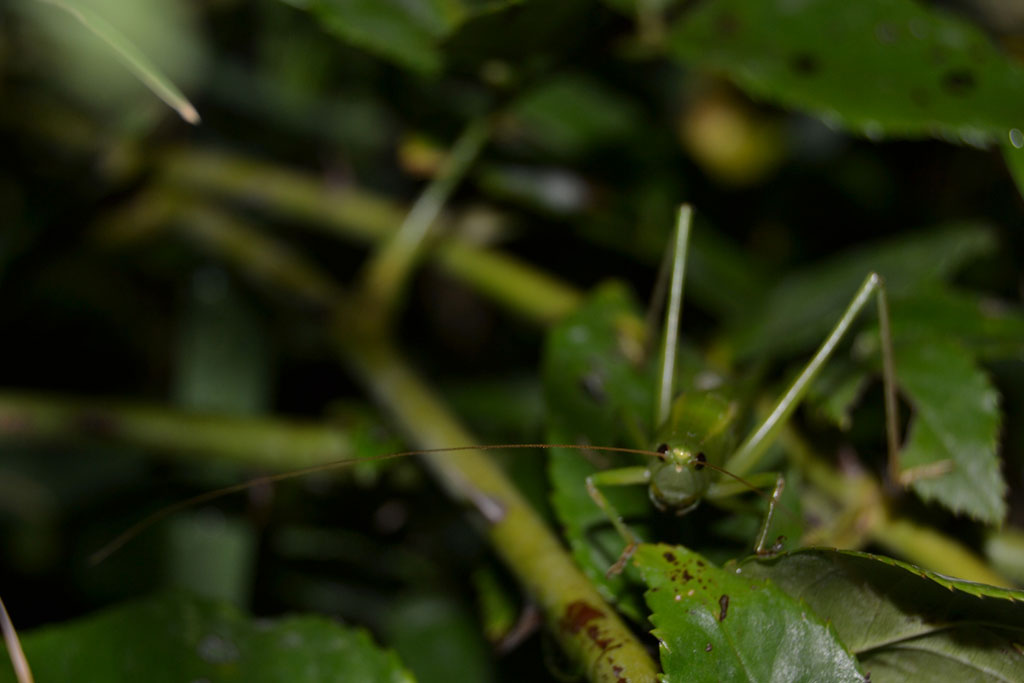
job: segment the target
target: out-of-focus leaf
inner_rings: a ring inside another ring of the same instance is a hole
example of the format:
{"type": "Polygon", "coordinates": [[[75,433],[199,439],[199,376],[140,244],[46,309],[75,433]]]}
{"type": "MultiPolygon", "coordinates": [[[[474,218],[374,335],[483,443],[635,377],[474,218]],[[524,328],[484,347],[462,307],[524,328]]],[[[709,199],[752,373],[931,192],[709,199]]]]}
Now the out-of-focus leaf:
{"type": "Polygon", "coordinates": [[[996,451],[1000,421],[998,395],[987,376],[974,363],[969,353],[954,341],[940,338],[917,339],[913,344],[896,344],[895,362],[901,388],[915,408],[907,442],[902,452],[902,468],[908,469],[949,461],[952,470],[942,474],[915,479],[912,487],[922,498],[939,502],[955,512],[963,512],[991,524],[1000,524],[1006,513],[1005,495],[1006,489],[996,451]]]}
{"type": "MultiPolygon", "coordinates": [[[[175,683],[204,680],[213,683],[241,682],[318,681],[364,683],[409,682],[414,679],[403,669],[395,654],[379,649],[362,630],[344,628],[324,617],[301,616],[278,620],[251,621],[231,606],[178,595],[156,597],[115,608],[93,616],[21,635],[24,648],[37,681],[104,681],[108,683],[144,681],[175,683]]],[[[15,681],[10,668],[0,667],[0,681],[15,681]]]]}
{"type": "Polygon", "coordinates": [[[510,115],[520,126],[523,135],[544,149],[564,157],[574,157],[626,138],[643,124],[640,111],[621,93],[614,92],[605,85],[583,74],[565,74],[548,80],[527,93],[511,107],[510,115]]]}
{"type": "Polygon", "coordinates": [[[765,579],[749,577],[742,573],[717,568],[699,555],[679,546],[644,544],[638,548],[634,561],[648,587],[645,597],[652,612],[653,633],[660,641],[661,660],[667,681],[864,681],[856,660],[837,637],[835,631],[804,604],[794,599],[765,579]]]}
{"type": "Polygon", "coordinates": [[[282,0],[312,13],[328,31],[351,43],[420,73],[435,74],[441,70],[444,61],[438,44],[469,18],[482,13],[498,11],[512,4],[516,4],[516,0],[282,0]]]}
{"type": "Polygon", "coordinates": [[[97,55],[96,45],[114,57],[148,88],[189,123],[199,124],[199,113],[175,84],[169,71],[184,77],[196,72],[199,44],[181,13],[156,2],[131,3],[128,7],[110,0],[37,0],[66,12],[91,34],[87,40],[68,33],[68,24],[25,6],[57,45],[55,58],[80,81],[74,88],[92,102],[102,102],[110,98],[121,99],[122,91],[118,76],[97,55]]]}
{"type": "MultiPolygon", "coordinates": [[[[552,443],[580,443],[604,446],[624,443],[637,447],[636,438],[647,438],[653,407],[653,375],[640,362],[643,340],[635,305],[622,286],[613,284],[600,288],[580,308],[549,332],[546,343],[543,372],[549,415],[548,439],[552,443]]],[[[610,468],[636,464],[632,458],[597,452],[590,458],[575,450],[552,450],[549,461],[552,489],[552,502],[578,564],[606,596],[619,602],[619,607],[632,616],[642,619],[643,609],[638,595],[627,593],[628,583],[622,575],[606,578],[605,572],[623,550],[624,542],[610,524],[606,514],[592,501],[585,487],[586,477],[601,469],[598,462],[610,468]]],[[[652,512],[645,488],[638,486],[604,488],[605,496],[627,520],[652,512]]]]}
{"type": "Polygon", "coordinates": [[[882,135],[922,137],[940,135],[976,145],[1002,138],[1021,123],[1020,113],[1024,108],[1024,70],[1012,63],[979,29],[955,17],[910,0],[785,0],[773,3],[760,0],[721,0],[702,4],[678,20],[669,40],[672,53],[686,62],[723,71],[753,94],[793,107],[804,109],[875,137],[882,135]]]}
{"type": "Polygon", "coordinates": [[[893,334],[897,341],[908,341],[918,337],[929,337],[955,339],[976,356],[985,360],[1024,358],[1024,313],[1019,309],[969,293],[940,286],[934,286],[917,291],[911,296],[894,299],[891,303],[893,334]]]}
{"type": "Polygon", "coordinates": [[[272,385],[269,348],[266,331],[262,328],[260,318],[222,270],[208,267],[194,274],[181,324],[177,356],[175,392],[177,404],[190,410],[232,414],[256,414],[264,412],[269,406],[272,385]]]}
{"type": "Polygon", "coordinates": [[[489,642],[496,645],[513,631],[519,618],[518,596],[513,594],[509,586],[502,583],[495,567],[484,565],[474,571],[472,578],[477,600],[480,621],[483,628],[483,633],[489,642]]]}
{"type": "Polygon", "coordinates": [[[1012,579],[1019,585],[1024,585],[1024,531],[1015,527],[1002,527],[1004,528],[990,530],[984,540],[984,554],[995,569],[1002,575],[1012,579]]]}
{"type": "Polygon", "coordinates": [[[829,620],[844,643],[858,655],[862,665],[874,681],[917,681],[930,680],[1003,681],[1018,680],[1024,667],[1024,657],[1019,644],[1024,636],[1024,592],[956,580],[892,559],[850,551],[804,550],[769,558],[750,558],[740,564],[741,575],[769,579],[797,600],[805,601],[818,615],[829,620]]]}
{"type": "Polygon", "coordinates": [[[258,562],[255,532],[253,526],[238,519],[226,518],[211,510],[201,511],[173,518],[166,525],[167,550],[164,554],[166,560],[164,571],[166,585],[173,589],[186,591],[205,598],[227,602],[242,607],[250,602],[254,570],[258,562]]]}
{"type": "MultiPolygon", "coordinates": [[[[717,231],[700,226],[702,222],[698,214],[698,224],[694,229],[688,254],[686,295],[711,311],[728,319],[741,320],[748,314],[756,311],[760,295],[769,287],[769,281],[762,265],[736,246],[723,238],[717,231]]],[[[684,309],[684,329],[687,317],[684,309]]]]}
{"type": "Polygon", "coordinates": [[[1002,145],[1003,155],[1008,169],[1016,184],[1019,193],[1024,197],[1024,132],[1019,128],[1013,128],[1009,134],[1009,142],[1002,145]]]}
{"type": "Polygon", "coordinates": [[[474,617],[453,599],[445,595],[432,594],[417,596],[404,596],[394,603],[395,611],[390,614],[385,628],[389,641],[401,656],[402,660],[414,673],[419,683],[445,683],[464,680],[485,683],[494,680],[495,676],[488,653],[490,646],[484,638],[474,617]]]}
{"type": "Polygon", "coordinates": [[[851,412],[870,380],[870,376],[864,372],[862,367],[847,358],[834,360],[825,366],[816,381],[812,383],[807,402],[814,404],[821,414],[837,427],[844,430],[849,429],[852,421],[851,412]]]}
{"type": "Polygon", "coordinates": [[[833,259],[788,276],[769,293],[756,318],[746,322],[735,334],[736,351],[742,355],[789,353],[819,343],[839,317],[868,273],[874,271],[884,276],[889,294],[895,297],[915,289],[926,283],[933,283],[947,277],[965,263],[993,249],[995,244],[991,233],[981,225],[962,224],[880,242],[847,252],[833,259]]]}

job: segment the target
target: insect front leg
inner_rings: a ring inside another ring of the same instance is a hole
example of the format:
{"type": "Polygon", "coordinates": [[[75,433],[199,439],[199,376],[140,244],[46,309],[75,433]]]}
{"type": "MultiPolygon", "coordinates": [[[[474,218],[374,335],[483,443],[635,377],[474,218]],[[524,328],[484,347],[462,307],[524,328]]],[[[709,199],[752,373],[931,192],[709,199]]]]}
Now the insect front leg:
{"type": "Polygon", "coordinates": [[[651,479],[650,468],[642,466],[635,466],[601,471],[587,477],[586,484],[589,495],[607,516],[614,527],[626,542],[626,546],[619,558],[606,572],[606,576],[611,577],[621,572],[636,549],[639,542],[638,538],[626,524],[621,515],[598,487],[605,486],[647,485],[651,479]]]}
{"type": "Polygon", "coordinates": [[[708,492],[707,497],[712,503],[725,498],[749,491],[752,485],[759,494],[758,488],[769,486],[773,487],[771,494],[766,495],[768,506],[756,539],[754,551],[757,555],[769,555],[775,553],[778,539],[769,539],[769,535],[777,508],[786,482],[782,474],[770,472],[762,472],[750,476],[742,482],[737,480],[728,480],[714,483],[708,492]]]}

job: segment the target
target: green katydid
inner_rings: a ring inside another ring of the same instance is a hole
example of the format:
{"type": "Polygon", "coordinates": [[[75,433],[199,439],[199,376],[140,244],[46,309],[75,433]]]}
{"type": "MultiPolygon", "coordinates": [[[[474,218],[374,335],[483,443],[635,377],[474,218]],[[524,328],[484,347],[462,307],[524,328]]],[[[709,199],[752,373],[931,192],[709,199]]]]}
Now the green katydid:
{"type": "MultiPolygon", "coordinates": [[[[810,384],[873,294],[877,298],[881,330],[889,457],[896,457],[896,400],[886,297],[880,276],[870,273],[832,331],[802,372],[777,401],[770,414],[736,449],[732,449],[736,405],[715,391],[691,392],[675,397],[674,382],[678,336],[686,258],[692,212],[688,205],[679,210],[671,262],[671,273],[662,342],[662,350],[656,404],[656,423],[661,425],[650,449],[570,444],[509,444],[414,450],[375,457],[382,460],[422,453],[488,449],[565,448],[640,454],[651,458],[650,464],[603,470],[581,482],[626,542],[626,548],[608,573],[620,571],[636,548],[637,538],[601,491],[605,487],[647,484],[652,502],[661,509],[684,515],[705,498],[713,502],[750,488],[775,486],[769,498],[769,510],[755,544],[759,553],[766,549],[769,524],[783,484],[781,476],[773,473],[757,473],[746,478],[805,394],[810,384]],[[719,480],[722,472],[732,479],[719,480]]],[[[327,463],[289,472],[261,477],[200,495],[169,506],[139,522],[95,554],[92,559],[99,562],[145,528],[180,509],[257,485],[365,462],[365,458],[327,463]]]]}
{"type": "Polygon", "coordinates": [[[784,483],[781,475],[765,472],[746,477],[778,434],[862,309],[875,296],[880,321],[887,442],[891,467],[895,467],[898,447],[896,435],[898,420],[887,298],[881,276],[870,272],[848,306],[816,353],[775,403],[768,416],[734,449],[733,427],[737,413],[736,404],[716,391],[691,392],[675,396],[674,386],[676,355],[687,249],[692,213],[686,204],[679,210],[672,260],[672,271],[663,332],[655,421],[659,426],[652,446],[658,457],[651,464],[603,470],[586,478],[587,491],[627,544],[618,560],[608,570],[609,576],[621,571],[636,548],[638,540],[601,489],[610,486],[648,485],[650,499],[658,509],[681,515],[693,510],[704,498],[714,502],[748,488],[774,486],[754,550],[759,553],[767,552],[769,526],[784,483]],[[720,480],[719,474],[726,474],[732,479],[720,480]]]}

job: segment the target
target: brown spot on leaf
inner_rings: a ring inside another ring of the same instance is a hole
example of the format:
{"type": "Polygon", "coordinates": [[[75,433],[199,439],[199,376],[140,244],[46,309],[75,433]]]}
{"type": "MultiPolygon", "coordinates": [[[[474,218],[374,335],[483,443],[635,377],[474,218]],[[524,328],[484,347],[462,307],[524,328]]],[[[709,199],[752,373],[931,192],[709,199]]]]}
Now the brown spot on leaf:
{"type": "Polygon", "coordinates": [[[713,649],[712,643],[708,642],[705,648],[705,652],[711,652],[713,649]]]}
{"type": "Polygon", "coordinates": [[[729,602],[729,595],[723,594],[719,599],[720,612],[718,617],[718,621],[721,622],[726,618],[729,602]]]}
{"type": "Polygon", "coordinates": [[[693,579],[693,576],[687,571],[689,570],[684,570],[682,577],[684,582],[688,582],[693,579]]]}
{"type": "Polygon", "coordinates": [[[668,551],[666,551],[663,556],[666,561],[670,563],[676,563],[676,558],[674,554],[668,551]]]}

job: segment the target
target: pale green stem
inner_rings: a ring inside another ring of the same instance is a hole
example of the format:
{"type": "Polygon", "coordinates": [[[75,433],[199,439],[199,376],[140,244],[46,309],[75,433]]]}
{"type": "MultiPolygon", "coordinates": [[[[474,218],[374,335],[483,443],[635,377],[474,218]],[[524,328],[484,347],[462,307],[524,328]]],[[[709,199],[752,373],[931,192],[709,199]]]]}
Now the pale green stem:
{"type": "Polygon", "coordinates": [[[19,393],[1,393],[0,398],[0,437],[7,439],[59,440],[82,437],[109,440],[158,451],[179,453],[205,459],[214,458],[284,471],[358,456],[352,436],[343,426],[266,417],[247,417],[189,413],[164,407],[140,405],[134,402],[91,399],[87,400],[19,393]]]}
{"type": "MultiPolygon", "coordinates": [[[[179,149],[163,157],[160,167],[165,180],[197,192],[252,204],[276,214],[300,221],[299,225],[319,228],[332,235],[371,244],[389,239],[405,219],[406,211],[399,205],[365,190],[350,186],[330,187],[317,177],[242,157],[179,149]]],[[[442,241],[429,251],[428,257],[450,275],[511,310],[541,324],[548,324],[564,316],[578,305],[582,297],[578,290],[542,271],[493,249],[467,244],[454,239],[442,241]]],[[[435,224],[442,228],[446,220],[442,214],[435,224]]]]}
{"type": "Polygon", "coordinates": [[[905,518],[894,518],[886,513],[871,529],[871,538],[896,555],[903,556],[924,567],[947,575],[996,586],[1013,588],[1014,584],[993,570],[983,560],[964,545],[933,528],[917,524],[905,518]]]}
{"type": "Polygon", "coordinates": [[[489,136],[490,128],[488,119],[473,120],[455,142],[438,176],[434,178],[413,204],[398,230],[382,243],[365,267],[362,278],[362,295],[375,304],[372,309],[383,325],[393,316],[402,289],[409,278],[417,261],[424,252],[428,231],[440,217],[443,208],[483,148],[489,136]]]}

